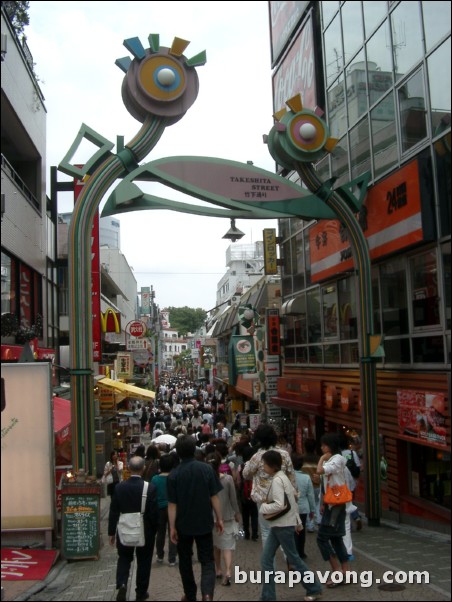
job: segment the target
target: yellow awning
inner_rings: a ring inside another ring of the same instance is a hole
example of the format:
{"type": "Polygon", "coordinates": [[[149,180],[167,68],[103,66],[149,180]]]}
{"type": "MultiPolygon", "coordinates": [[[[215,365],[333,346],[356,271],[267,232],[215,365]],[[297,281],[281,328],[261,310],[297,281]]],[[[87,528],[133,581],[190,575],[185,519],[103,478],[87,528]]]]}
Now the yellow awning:
{"type": "Polygon", "coordinates": [[[147,399],[155,399],[155,392],[122,382],[113,380],[108,378],[103,378],[97,382],[98,386],[110,388],[122,393],[127,396],[140,398],[147,399]]]}

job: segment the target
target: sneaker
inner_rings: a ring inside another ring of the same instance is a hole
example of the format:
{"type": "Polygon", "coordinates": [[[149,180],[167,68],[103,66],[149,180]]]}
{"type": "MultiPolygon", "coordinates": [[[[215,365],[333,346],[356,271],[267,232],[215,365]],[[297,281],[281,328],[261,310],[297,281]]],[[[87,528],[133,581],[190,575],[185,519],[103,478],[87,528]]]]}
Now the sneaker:
{"type": "Polygon", "coordinates": [[[363,526],[361,518],[358,518],[356,521],[356,527],[359,532],[361,530],[363,526]]]}
{"type": "Polygon", "coordinates": [[[169,566],[172,567],[176,566],[176,561],[171,561],[170,563],[169,561],[169,566]]]}
{"type": "Polygon", "coordinates": [[[355,556],[352,554],[350,555],[348,555],[348,561],[353,561],[355,560],[355,556]]]}
{"type": "Polygon", "coordinates": [[[165,559],[157,557],[156,559],[158,563],[163,563],[163,560],[165,559]]]}
{"type": "Polygon", "coordinates": [[[149,599],[149,592],[145,592],[145,593],[136,594],[136,601],[144,601],[148,599],[149,599]]]}
{"type": "Polygon", "coordinates": [[[118,590],[117,594],[116,599],[117,602],[125,602],[126,600],[127,590],[127,586],[125,585],[121,585],[118,590]]]}

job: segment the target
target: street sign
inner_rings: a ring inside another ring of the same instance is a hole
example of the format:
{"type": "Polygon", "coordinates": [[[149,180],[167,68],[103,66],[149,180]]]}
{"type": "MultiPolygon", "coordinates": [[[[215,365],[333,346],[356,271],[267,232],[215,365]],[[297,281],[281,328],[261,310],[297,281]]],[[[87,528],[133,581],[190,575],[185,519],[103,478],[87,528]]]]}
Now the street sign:
{"type": "Polygon", "coordinates": [[[130,336],[135,337],[141,337],[145,334],[146,330],[146,326],[143,322],[139,321],[132,321],[128,323],[126,327],[126,331],[130,336]]]}
{"type": "Polygon", "coordinates": [[[145,339],[136,338],[132,339],[127,340],[127,350],[146,349],[147,347],[147,340],[145,339]]]}

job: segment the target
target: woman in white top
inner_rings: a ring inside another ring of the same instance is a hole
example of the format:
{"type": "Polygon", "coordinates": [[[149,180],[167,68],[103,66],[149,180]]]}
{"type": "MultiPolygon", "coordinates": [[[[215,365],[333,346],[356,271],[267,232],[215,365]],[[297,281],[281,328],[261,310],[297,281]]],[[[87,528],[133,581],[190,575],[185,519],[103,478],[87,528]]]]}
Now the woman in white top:
{"type": "MultiPolygon", "coordinates": [[[[341,452],[339,435],[335,433],[327,433],[321,437],[321,446],[322,454],[317,467],[317,474],[322,475],[322,481],[320,505],[320,511],[322,515],[322,520],[318,530],[317,543],[324,560],[329,561],[333,572],[340,571],[345,575],[349,569],[348,554],[342,538],[345,534],[346,504],[332,505],[323,503],[323,495],[327,486],[342,485],[346,484],[346,461],[341,452]]],[[[330,588],[345,584],[345,578],[339,583],[329,581],[325,584],[330,588]]]]}
{"type": "Polygon", "coordinates": [[[310,570],[298,554],[295,543],[294,532],[302,529],[296,498],[296,492],[290,480],[282,470],[282,456],[277,450],[269,450],[263,454],[262,459],[265,472],[271,477],[271,483],[267,495],[267,499],[260,507],[259,511],[271,526],[263,551],[261,559],[261,571],[269,571],[269,578],[263,581],[260,600],[265,601],[276,600],[274,561],[275,553],[280,545],[292,570],[299,571],[302,576],[302,581],[307,593],[303,600],[309,602],[316,600],[321,594],[321,588],[319,582],[315,579],[314,583],[303,583],[304,574],[310,570]],[[278,518],[272,519],[272,515],[281,511],[285,506],[285,498],[286,494],[290,504],[290,510],[278,518]]]}

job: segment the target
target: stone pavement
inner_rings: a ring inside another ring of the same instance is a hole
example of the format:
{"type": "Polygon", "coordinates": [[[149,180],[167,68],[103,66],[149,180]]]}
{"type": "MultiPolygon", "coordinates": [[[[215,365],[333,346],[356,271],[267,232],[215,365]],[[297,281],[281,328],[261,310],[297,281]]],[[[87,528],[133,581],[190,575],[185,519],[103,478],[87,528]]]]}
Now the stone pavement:
{"type": "MultiPolygon", "coordinates": [[[[406,600],[450,600],[451,584],[450,538],[432,532],[392,525],[382,520],[382,526],[378,528],[365,526],[360,532],[353,532],[354,553],[356,558],[351,564],[351,569],[361,575],[364,585],[368,584],[369,571],[372,571],[373,585],[363,588],[359,583],[324,590],[322,600],[375,600],[379,601],[406,600]],[[376,579],[382,579],[384,571],[410,571],[426,571],[430,572],[430,584],[409,584],[387,586],[376,583],[376,579]]],[[[110,601],[116,599],[115,580],[117,550],[108,544],[107,525],[109,498],[103,498],[101,516],[101,547],[99,560],[59,561],[43,582],[3,582],[4,600],[57,601],[110,601]]],[[[235,583],[233,574],[231,587],[217,586],[214,600],[259,600],[260,586],[254,581],[260,566],[261,542],[239,541],[234,556],[234,564],[252,578],[246,583],[235,583]]],[[[178,567],[169,567],[167,563],[157,564],[154,559],[151,576],[150,601],[169,601],[180,600],[183,594],[178,567]]],[[[315,534],[307,534],[307,564],[311,570],[327,571],[329,566],[321,559],[317,546],[315,534]]],[[[305,590],[299,585],[277,584],[277,595],[279,600],[294,601],[301,600],[305,590]]],[[[134,567],[129,582],[128,600],[135,600],[134,567]]],[[[277,552],[277,570],[283,571],[286,567],[282,554],[277,552]]],[[[199,576],[199,564],[195,562],[195,573],[199,576]]]]}

